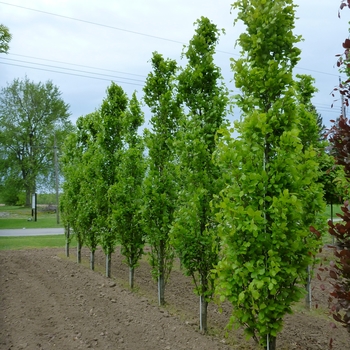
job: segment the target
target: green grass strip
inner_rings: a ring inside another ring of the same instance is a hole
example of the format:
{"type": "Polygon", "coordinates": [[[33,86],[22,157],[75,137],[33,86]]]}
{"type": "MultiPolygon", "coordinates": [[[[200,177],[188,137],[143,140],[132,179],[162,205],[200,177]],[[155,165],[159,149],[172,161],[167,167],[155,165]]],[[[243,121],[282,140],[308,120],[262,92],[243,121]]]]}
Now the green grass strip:
{"type": "MultiPolygon", "coordinates": [[[[47,235],[43,236],[9,237],[0,237],[0,250],[13,250],[30,249],[53,248],[65,248],[65,237],[62,233],[61,235],[47,235]]],[[[70,242],[70,247],[76,247],[76,242],[73,237],[71,244],[70,242]]]]}

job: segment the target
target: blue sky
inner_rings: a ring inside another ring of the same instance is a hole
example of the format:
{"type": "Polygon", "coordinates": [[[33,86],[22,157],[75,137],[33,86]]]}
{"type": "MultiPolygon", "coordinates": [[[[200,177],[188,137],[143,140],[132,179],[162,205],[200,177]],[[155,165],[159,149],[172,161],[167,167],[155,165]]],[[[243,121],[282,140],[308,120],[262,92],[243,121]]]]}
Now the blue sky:
{"type": "MultiPolygon", "coordinates": [[[[0,54],[0,87],[4,87],[16,78],[27,77],[35,82],[51,80],[60,88],[64,101],[70,104],[71,117],[73,122],[80,116],[94,111],[99,107],[105,95],[106,89],[112,80],[120,84],[129,96],[136,90],[139,98],[143,98],[142,87],[145,79],[151,68],[149,61],[155,50],[167,57],[178,60],[180,65],[186,65],[180,58],[183,45],[188,43],[194,33],[193,23],[202,16],[208,17],[220,28],[224,28],[226,32],[217,48],[216,63],[221,67],[227,86],[236,93],[229,64],[231,57],[237,58],[239,54],[239,47],[235,47],[236,38],[244,29],[241,23],[233,27],[236,12],[231,12],[231,2],[220,0],[179,0],[175,1],[161,0],[94,0],[30,0],[9,0],[4,2],[0,0],[0,22],[9,28],[13,36],[8,55],[0,54]]],[[[316,80],[316,85],[319,91],[314,97],[313,102],[327,125],[339,115],[340,107],[339,101],[331,108],[334,99],[331,95],[332,89],[338,84],[338,73],[335,55],[342,52],[342,42],[348,35],[350,13],[349,9],[344,9],[338,19],[339,0],[295,0],[298,6],[295,34],[302,35],[305,40],[298,45],[302,50],[301,60],[295,70],[295,74],[311,74],[316,80]]],[[[230,119],[239,118],[238,111],[230,119]]]]}

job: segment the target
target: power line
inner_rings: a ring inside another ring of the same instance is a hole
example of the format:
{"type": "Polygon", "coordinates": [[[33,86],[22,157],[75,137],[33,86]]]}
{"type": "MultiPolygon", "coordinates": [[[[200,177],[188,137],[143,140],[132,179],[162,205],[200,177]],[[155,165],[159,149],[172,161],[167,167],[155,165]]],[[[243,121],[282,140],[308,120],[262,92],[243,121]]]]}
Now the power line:
{"type": "Polygon", "coordinates": [[[0,56],[0,60],[8,60],[17,62],[30,64],[37,65],[45,67],[53,68],[57,69],[61,69],[75,72],[92,74],[101,76],[117,78],[118,79],[123,79],[140,82],[144,82],[143,80],[130,78],[117,76],[110,75],[99,73],[86,71],[69,68],[62,67],[50,65],[46,65],[46,64],[32,62],[20,60],[12,59],[1,57],[0,56]]]}
{"type": "Polygon", "coordinates": [[[31,56],[24,55],[11,53],[8,53],[8,55],[10,55],[27,58],[33,59],[50,62],[63,64],[80,67],[86,68],[99,70],[103,71],[116,73],[129,75],[142,77],[145,78],[147,77],[144,75],[137,74],[120,71],[113,70],[102,68],[90,66],[83,65],[72,63],[61,61],[54,60],[31,56]]]}
{"type": "MultiPolygon", "coordinates": [[[[152,35],[136,31],[129,30],[108,25],[100,23],[85,20],[63,15],[58,14],[46,11],[40,10],[35,9],[23,6],[12,4],[6,2],[0,1],[0,4],[2,4],[19,8],[35,12],[43,13],[44,14],[57,17],[80,22],[88,24],[107,28],[111,29],[125,32],[133,34],[152,38],[156,39],[175,43],[183,45],[186,45],[186,43],[179,41],[167,38],[152,35]]],[[[298,69],[312,72],[326,75],[339,77],[339,73],[337,74],[324,72],[306,68],[296,66],[295,68],[298,69]]],[[[215,52],[236,56],[240,55],[232,52],[218,50],[215,52]]],[[[84,66],[87,68],[89,66],[84,66]]]]}
{"type": "Polygon", "coordinates": [[[118,81],[111,79],[107,79],[91,76],[84,75],[71,73],[61,71],[57,71],[53,70],[40,68],[38,67],[34,67],[22,65],[15,64],[9,63],[0,62],[0,64],[26,68],[43,71],[51,72],[68,75],[94,79],[97,80],[109,81],[109,82],[113,81],[117,83],[123,84],[127,84],[132,85],[144,87],[142,86],[144,85],[135,83],[122,81],[118,81]]]}
{"type": "Polygon", "coordinates": [[[85,20],[67,16],[63,15],[56,14],[51,12],[44,11],[18,5],[8,3],[0,1],[0,3],[6,5],[15,7],[31,11],[42,13],[48,15],[57,17],[71,20],[89,24],[92,25],[103,27],[115,30],[126,32],[133,34],[152,38],[156,39],[175,43],[179,44],[183,44],[184,43],[176,40],[165,38],[144,33],[129,30],[112,26],[99,23],[85,20]]]}

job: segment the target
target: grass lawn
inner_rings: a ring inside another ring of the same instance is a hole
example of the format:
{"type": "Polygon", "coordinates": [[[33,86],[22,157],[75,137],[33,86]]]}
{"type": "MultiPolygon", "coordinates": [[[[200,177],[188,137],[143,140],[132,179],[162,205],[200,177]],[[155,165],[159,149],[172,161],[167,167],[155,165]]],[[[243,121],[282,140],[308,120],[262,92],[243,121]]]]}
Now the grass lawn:
{"type": "Polygon", "coordinates": [[[55,213],[49,213],[39,210],[37,214],[37,219],[36,223],[31,215],[31,209],[29,208],[10,206],[0,206],[0,229],[6,229],[39,228],[59,228],[64,226],[61,223],[57,225],[57,218],[55,213]],[[32,221],[27,220],[29,219],[33,219],[32,221]]]}
{"type": "MultiPolygon", "coordinates": [[[[62,233],[61,235],[34,236],[20,237],[0,237],[0,250],[11,250],[28,249],[51,248],[65,248],[65,237],[62,233]]],[[[72,240],[69,247],[76,247],[76,242],[73,236],[72,240]]]]}
{"type": "Polygon", "coordinates": [[[20,229],[24,228],[28,229],[33,228],[60,228],[64,226],[61,224],[57,224],[56,217],[52,218],[44,217],[42,218],[38,218],[36,222],[34,221],[28,221],[27,219],[23,219],[17,218],[18,219],[8,218],[4,218],[0,219],[0,229],[20,229]]]}
{"type": "MultiPolygon", "coordinates": [[[[341,208],[342,205],[338,204],[334,204],[336,205],[333,205],[333,214],[334,218],[336,217],[336,213],[342,213],[341,208]]],[[[327,205],[325,215],[326,213],[327,220],[331,218],[331,206],[329,205],[327,205]]]]}

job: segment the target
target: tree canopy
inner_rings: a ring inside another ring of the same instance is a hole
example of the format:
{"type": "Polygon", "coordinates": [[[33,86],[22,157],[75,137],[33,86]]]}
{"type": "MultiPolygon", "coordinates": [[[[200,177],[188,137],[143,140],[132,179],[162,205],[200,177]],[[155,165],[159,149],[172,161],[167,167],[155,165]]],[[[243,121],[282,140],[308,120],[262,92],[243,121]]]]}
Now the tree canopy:
{"type": "MultiPolygon", "coordinates": [[[[222,130],[224,137],[220,143],[217,155],[218,162],[229,173],[226,187],[221,193],[220,213],[217,218],[221,221],[220,231],[222,254],[216,270],[219,276],[217,290],[223,300],[227,298],[233,305],[231,324],[243,326],[247,334],[266,348],[275,349],[277,333],[281,330],[284,315],[291,311],[291,305],[300,299],[304,292],[304,286],[307,276],[307,268],[317,250],[314,244],[316,237],[309,234],[309,219],[315,219],[315,210],[306,217],[305,191],[310,191],[315,202],[313,209],[322,209],[322,189],[314,184],[318,176],[318,166],[314,145],[303,144],[299,136],[308,132],[312,128],[302,130],[302,125],[293,76],[293,69],[299,60],[300,52],[296,45],[302,39],[293,33],[295,17],[295,7],[292,0],[246,0],[234,2],[233,7],[238,10],[238,19],[246,25],[246,31],[240,35],[238,42],[242,49],[241,58],[232,60],[235,83],[240,92],[236,97],[236,102],[243,112],[242,121],[234,123],[238,138],[232,138],[232,130],[222,130]]],[[[310,117],[310,126],[314,128],[316,120],[310,117]]]]}
{"type": "Polygon", "coordinates": [[[12,198],[8,198],[13,202],[21,191],[25,191],[26,195],[25,205],[30,206],[30,194],[35,192],[40,185],[46,188],[50,186],[50,175],[54,173],[54,139],[56,134],[57,143],[61,144],[66,136],[73,128],[69,118],[69,105],[63,101],[59,88],[50,81],[35,83],[26,77],[22,79],[16,79],[0,91],[0,172],[1,184],[11,189],[12,198]]]}
{"type": "Polygon", "coordinates": [[[1,24],[0,25],[0,53],[7,53],[9,49],[9,44],[12,38],[12,36],[9,30],[5,25],[1,24]]]}

